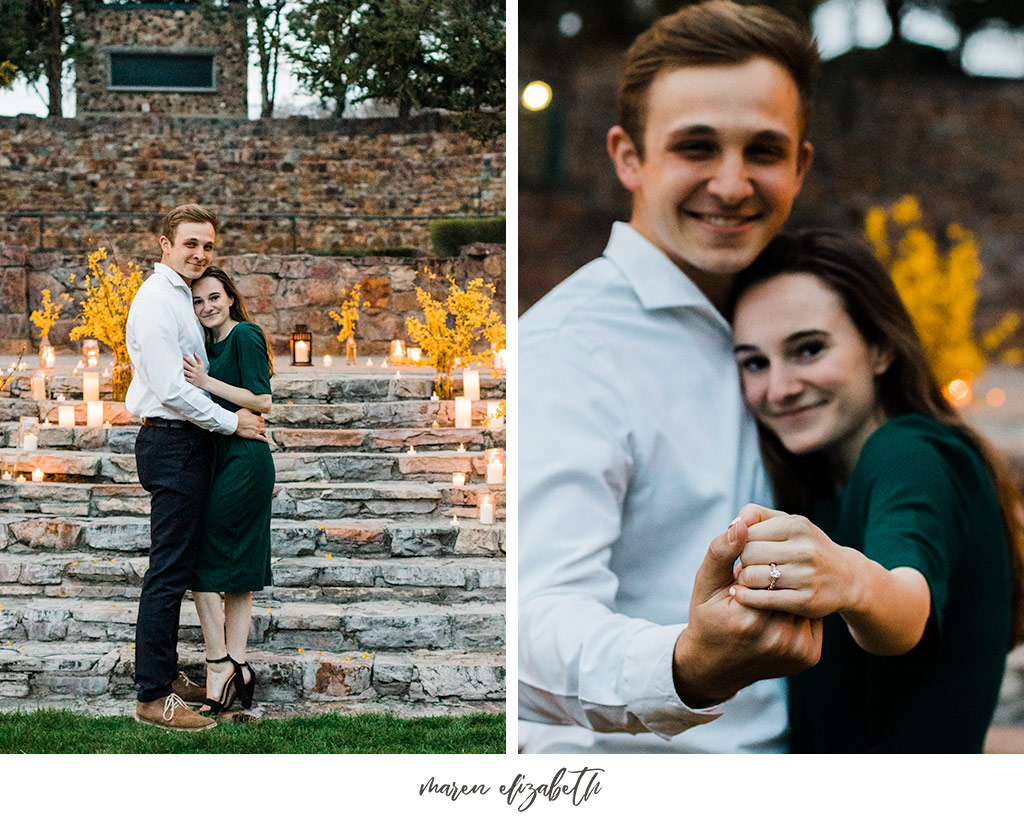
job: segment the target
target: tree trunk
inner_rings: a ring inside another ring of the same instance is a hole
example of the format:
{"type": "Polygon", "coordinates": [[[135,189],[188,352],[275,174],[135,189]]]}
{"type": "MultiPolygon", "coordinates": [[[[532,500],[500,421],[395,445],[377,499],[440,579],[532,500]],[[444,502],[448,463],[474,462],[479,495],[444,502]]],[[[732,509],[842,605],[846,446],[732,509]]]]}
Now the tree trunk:
{"type": "Polygon", "coordinates": [[[62,103],[63,55],[63,23],[61,15],[61,3],[55,2],[48,8],[45,70],[47,82],[49,100],[48,104],[49,116],[56,117],[63,117],[62,103]]]}
{"type": "Polygon", "coordinates": [[[885,10],[892,27],[892,44],[902,45],[905,42],[900,29],[901,15],[901,11],[904,5],[904,0],[885,0],[885,10]]]}

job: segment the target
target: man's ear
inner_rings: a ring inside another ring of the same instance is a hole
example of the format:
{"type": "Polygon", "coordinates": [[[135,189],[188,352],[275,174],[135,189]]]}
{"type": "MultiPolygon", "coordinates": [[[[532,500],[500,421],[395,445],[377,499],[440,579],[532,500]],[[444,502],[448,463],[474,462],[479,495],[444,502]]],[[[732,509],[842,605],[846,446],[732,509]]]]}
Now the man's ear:
{"type": "Polygon", "coordinates": [[[814,147],[810,142],[805,140],[800,145],[798,149],[797,162],[797,171],[801,186],[806,175],[811,166],[814,155],[814,147]]]}
{"type": "Polygon", "coordinates": [[[159,242],[160,247],[163,253],[168,253],[171,249],[173,244],[171,242],[166,236],[161,235],[159,242]]]}
{"type": "Polygon", "coordinates": [[[623,186],[630,192],[637,192],[642,184],[640,175],[642,162],[636,147],[632,139],[621,126],[615,125],[609,131],[607,137],[607,151],[613,162],[618,177],[623,186]]]}

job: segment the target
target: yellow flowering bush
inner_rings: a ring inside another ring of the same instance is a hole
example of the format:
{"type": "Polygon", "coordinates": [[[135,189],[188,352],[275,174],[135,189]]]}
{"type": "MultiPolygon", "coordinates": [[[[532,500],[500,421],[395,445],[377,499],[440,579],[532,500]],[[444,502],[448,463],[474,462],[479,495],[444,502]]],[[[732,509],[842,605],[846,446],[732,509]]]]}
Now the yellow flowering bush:
{"type": "Polygon", "coordinates": [[[61,295],[60,301],[56,302],[51,300],[51,293],[49,289],[42,289],[42,309],[37,309],[30,314],[30,321],[38,327],[43,338],[47,338],[50,330],[58,319],[61,310],[67,305],[71,304],[72,300],[66,292],[61,295]]]}
{"type": "Polygon", "coordinates": [[[127,272],[123,272],[115,260],[102,267],[101,263],[107,259],[106,249],[102,246],[88,257],[89,272],[85,276],[86,295],[82,307],[82,323],[72,329],[69,337],[73,340],[83,337],[95,338],[109,346],[115,357],[114,384],[114,398],[122,401],[131,377],[130,362],[125,340],[127,319],[132,300],[143,282],[142,272],[138,266],[129,261],[127,272]]]}
{"type": "MultiPolygon", "coordinates": [[[[866,235],[876,254],[888,269],[920,336],[930,363],[941,385],[947,387],[957,378],[970,382],[984,369],[985,357],[973,331],[972,321],[978,295],[977,282],[982,270],[974,237],[970,232],[955,224],[947,227],[944,249],[924,226],[920,203],[911,195],[888,208],[878,207],[869,210],[865,222],[866,235]]],[[[1020,319],[1010,312],[982,340],[985,350],[994,351],[1016,330],[1020,319]]]]}
{"type": "MultiPolygon", "coordinates": [[[[483,361],[490,356],[490,349],[473,353],[473,346],[482,339],[498,338],[500,325],[500,337],[504,338],[504,326],[498,313],[492,309],[492,299],[495,291],[494,284],[485,284],[481,278],[471,279],[463,290],[452,277],[448,276],[448,292],[443,301],[436,299],[426,290],[416,286],[417,299],[422,309],[424,318],[406,318],[406,325],[410,336],[422,350],[426,363],[433,366],[437,372],[435,383],[438,396],[443,399],[452,397],[452,371],[457,359],[462,366],[483,361]]],[[[422,272],[431,280],[436,278],[436,272],[426,267],[422,272]]]]}
{"type": "Polygon", "coordinates": [[[354,336],[359,319],[359,306],[361,295],[361,284],[355,284],[350,291],[348,296],[343,302],[340,314],[332,310],[328,315],[341,326],[337,336],[337,340],[344,341],[354,336]]]}

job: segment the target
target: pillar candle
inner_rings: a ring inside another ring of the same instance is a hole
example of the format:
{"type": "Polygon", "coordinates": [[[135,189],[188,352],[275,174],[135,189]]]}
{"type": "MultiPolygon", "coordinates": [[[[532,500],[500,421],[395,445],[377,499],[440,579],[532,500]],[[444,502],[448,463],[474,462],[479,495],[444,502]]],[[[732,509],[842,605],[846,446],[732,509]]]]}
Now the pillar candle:
{"type": "Polygon", "coordinates": [[[62,405],[58,407],[58,425],[61,427],[73,427],[75,424],[75,407],[70,405],[62,405]]]}
{"type": "Polygon", "coordinates": [[[463,388],[465,397],[471,400],[480,400],[479,372],[475,370],[464,370],[463,375],[463,388]]]}
{"type": "Polygon", "coordinates": [[[500,419],[497,415],[497,411],[500,403],[499,401],[487,401],[487,430],[495,430],[499,428],[501,424],[500,419]]]}
{"type": "Polygon", "coordinates": [[[409,358],[412,362],[418,364],[421,360],[421,349],[417,347],[413,347],[408,350],[409,358]]]}
{"type": "Polygon", "coordinates": [[[31,381],[31,398],[36,401],[45,399],[45,374],[37,372],[33,374],[31,381]]]}
{"type": "Polygon", "coordinates": [[[295,363],[304,363],[308,362],[309,356],[309,346],[308,342],[301,340],[295,342],[295,363]]]}
{"type": "Polygon", "coordinates": [[[471,421],[472,407],[471,400],[467,397],[457,397],[455,400],[455,428],[467,428],[471,427],[471,421]]]}
{"type": "Polygon", "coordinates": [[[92,427],[98,427],[102,426],[103,420],[103,401],[88,401],[87,410],[87,426],[92,427]]]}
{"type": "Polygon", "coordinates": [[[88,372],[83,375],[83,397],[85,401],[95,401],[99,400],[99,374],[95,372],[88,372]]]}
{"type": "Polygon", "coordinates": [[[33,481],[38,483],[43,481],[43,473],[40,468],[36,467],[33,471],[32,476],[33,481]]]}
{"type": "Polygon", "coordinates": [[[504,467],[500,460],[496,458],[492,458],[487,462],[486,477],[486,484],[499,484],[503,483],[504,467]]]}
{"type": "Polygon", "coordinates": [[[464,487],[466,478],[465,473],[459,472],[454,472],[452,476],[452,485],[455,487],[464,487]]]}
{"type": "Polygon", "coordinates": [[[23,449],[30,451],[36,450],[38,445],[38,436],[33,432],[29,432],[24,435],[23,444],[23,449]]]}
{"type": "Polygon", "coordinates": [[[390,349],[390,355],[393,362],[398,362],[405,357],[405,352],[406,352],[404,340],[398,339],[391,340],[390,349]]]}
{"type": "Polygon", "coordinates": [[[328,354],[323,355],[323,367],[330,367],[332,364],[332,357],[328,354]]]}
{"type": "Polygon", "coordinates": [[[494,508],[493,495],[484,493],[481,497],[479,519],[481,524],[494,524],[494,508]]]}

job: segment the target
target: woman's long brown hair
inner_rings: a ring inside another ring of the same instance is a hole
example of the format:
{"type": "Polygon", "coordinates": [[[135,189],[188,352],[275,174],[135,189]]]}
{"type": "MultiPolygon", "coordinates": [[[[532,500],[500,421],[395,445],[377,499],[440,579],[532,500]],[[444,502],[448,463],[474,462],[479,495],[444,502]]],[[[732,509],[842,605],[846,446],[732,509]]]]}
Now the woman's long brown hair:
{"type": "MultiPolygon", "coordinates": [[[[997,495],[1010,553],[1012,584],[1012,611],[1011,648],[1024,640],[1024,499],[1014,484],[1003,459],[963,418],[947,399],[931,369],[915,327],[888,273],[862,240],[850,234],[831,230],[810,230],[782,235],[773,240],[755,262],[738,277],[732,305],[746,288],[785,273],[811,274],[839,296],[847,313],[866,342],[891,353],[893,360],[887,371],[876,379],[876,392],[888,418],[915,412],[954,428],[976,450],[986,464],[997,495]]],[[[807,514],[816,491],[832,486],[831,477],[822,455],[797,456],[788,452],[774,433],[758,423],[761,447],[766,469],[774,485],[777,505],[785,511],[807,514]]]]}
{"type": "MultiPolygon", "coordinates": [[[[263,336],[266,345],[268,357],[269,375],[274,376],[273,355],[270,343],[262,329],[252,321],[245,305],[243,297],[230,277],[221,268],[214,266],[209,266],[200,277],[192,282],[194,284],[207,277],[213,277],[221,283],[227,296],[233,300],[229,310],[229,316],[236,321],[251,323],[257,327],[263,336]]],[[[208,342],[210,337],[209,331],[205,329],[208,342]]]]}

